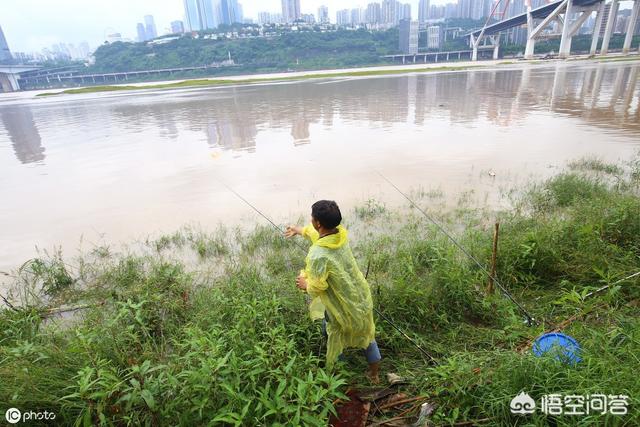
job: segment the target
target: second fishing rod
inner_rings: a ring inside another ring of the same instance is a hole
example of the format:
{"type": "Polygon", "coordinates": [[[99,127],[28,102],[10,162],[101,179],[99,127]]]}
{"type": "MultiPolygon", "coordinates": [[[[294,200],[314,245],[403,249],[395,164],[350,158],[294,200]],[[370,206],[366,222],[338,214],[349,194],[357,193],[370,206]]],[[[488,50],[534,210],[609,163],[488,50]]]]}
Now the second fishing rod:
{"type": "Polygon", "coordinates": [[[484,265],[463,246],[440,224],[423,209],[419,206],[406,194],[402,191],[390,180],[380,172],[376,171],[377,174],[389,184],[426,218],[431,222],[465,255],[485,274],[492,279],[503,295],[514,304],[525,317],[527,325],[532,326],[537,324],[537,322],[532,316],[513,296],[484,265]]]}

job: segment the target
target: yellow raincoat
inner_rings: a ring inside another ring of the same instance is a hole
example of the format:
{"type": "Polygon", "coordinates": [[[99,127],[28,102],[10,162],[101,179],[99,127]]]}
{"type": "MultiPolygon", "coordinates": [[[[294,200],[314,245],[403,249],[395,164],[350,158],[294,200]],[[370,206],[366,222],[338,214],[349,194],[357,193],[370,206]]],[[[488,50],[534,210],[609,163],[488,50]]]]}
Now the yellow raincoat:
{"type": "Polygon", "coordinates": [[[367,348],[376,336],[372,310],[373,306],[370,287],[358,267],[348,243],[347,231],[343,226],[338,226],[338,233],[325,236],[321,238],[312,225],[307,225],[303,230],[302,235],[313,243],[305,260],[306,266],[303,272],[307,282],[307,292],[312,298],[309,309],[312,320],[322,319],[326,309],[329,319],[326,326],[328,338],[327,347],[327,366],[331,367],[339,355],[348,347],[367,348]]]}

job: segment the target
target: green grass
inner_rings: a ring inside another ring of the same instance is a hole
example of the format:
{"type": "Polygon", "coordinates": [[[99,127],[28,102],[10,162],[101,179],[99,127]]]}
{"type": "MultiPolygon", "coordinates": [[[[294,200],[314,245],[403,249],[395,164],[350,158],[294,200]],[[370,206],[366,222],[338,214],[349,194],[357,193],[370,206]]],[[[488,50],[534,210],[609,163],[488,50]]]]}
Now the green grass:
{"type": "MultiPolygon", "coordinates": [[[[580,159],[556,176],[523,189],[512,209],[494,212],[468,206],[433,213],[479,261],[489,261],[494,219],[501,223],[497,271],[498,279],[540,323],[529,328],[516,308],[499,294],[486,295],[487,276],[430,223],[408,207],[391,208],[372,199],[343,216],[349,220],[353,251],[363,271],[370,264],[369,280],[376,307],[437,358],[438,365],[428,365],[414,346],[382,319],[377,319],[377,340],[383,354],[382,372],[396,372],[410,381],[401,390],[411,396],[425,395],[438,406],[431,419],[436,426],[484,419],[479,425],[608,425],[638,425],[640,385],[635,371],[640,362],[640,281],[637,277],[587,298],[587,293],[640,270],[640,159],[614,165],[595,159],[580,159]],[[537,401],[545,394],[625,394],[631,397],[628,415],[549,416],[541,414],[518,416],[509,413],[509,401],[524,390],[537,401]],[[581,342],[583,362],[575,366],[532,355],[527,343],[557,323],[576,316],[563,330],[581,342]]],[[[0,310],[0,401],[23,410],[50,410],[61,425],[306,425],[327,425],[327,418],[349,387],[369,388],[361,372],[366,368],[359,351],[346,351],[346,361],[330,372],[323,367],[324,344],[319,325],[309,322],[304,297],[292,283],[305,258],[299,248],[265,224],[246,231],[225,228],[211,232],[190,227],[145,241],[135,253],[98,248],[76,260],[65,260],[59,252],[26,263],[15,275],[15,293],[24,304],[18,311],[0,310]],[[44,307],[103,302],[68,319],[41,320],[44,307]]],[[[430,194],[420,190],[415,197],[419,205],[430,206],[430,194]]],[[[370,422],[393,416],[375,413],[370,422]]]]}
{"type": "Polygon", "coordinates": [[[608,58],[604,57],[596,56],[593,58],[599,62],[610,62],[631,61],[640,61],[640,56],[636,55],[629,55],[631,56],[619,57],[608,58]]]}
{"type": "Polygon", "coordinates": [[[437,67],[414,69],[380,70],[375,69],[362,71],[310,74],[298,76],[265,78],[250,78],[238,80],[220,79],[197,79],[174,82],[140,86],[126,85],[103,85],[64,90],[59,92],[47,92],[38,94],[35,96],[50,96],[64,94],[79,94],[101,92],[159,89],[172,89],[190,87],[213,86],[221,86],[243,84],[251,84],[268,82],[291,81],[314,79],[321,79],[347,77],[358,77],[392,75],[409,73],[440,72],[463,70],[481,67],[479,66],[444,66],[437,67]]]}

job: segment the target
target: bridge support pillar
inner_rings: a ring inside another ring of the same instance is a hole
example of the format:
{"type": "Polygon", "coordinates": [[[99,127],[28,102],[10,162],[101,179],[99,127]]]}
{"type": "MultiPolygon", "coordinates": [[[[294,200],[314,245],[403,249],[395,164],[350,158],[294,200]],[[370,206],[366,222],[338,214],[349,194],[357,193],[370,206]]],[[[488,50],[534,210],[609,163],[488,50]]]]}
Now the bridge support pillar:
{"type": "MultiPolygon", "coordinates": [[[[573,0],[563,0],[557,7],[534,28],[533,18],[528,9],[527,22],[528,31],[527,44],[525,50],[525,58],[532,58],[534,53],[535,39],[539,37],[542,30],[554,21],[561,22],[563,27],[562,37],[560,49],[560,56],[568,56],[570,50],[571,38],[577,29],[574,31],[575,26],[570,28],[569,20],[560,18],[560,14],[568,15],[567,11],[572,11],[573,0]]],[[[584,16],[585,20],[588,16],[584,16]]]]}
{"type": "Polygon", "coordinates": [[[478,57],[478,45],[480,41],[479,37],[476,41],[476,38],[472,34],[470,37],[470,42],[472,49],[472,55],[471,60],[473,61],[477,61],[478,57]]]}
{"type": "Polygon", "coordinates": [[[499,33],[495,36],[491,37],[493,45],[493,54],[492,58],[496,61],[499,57],[499,43],[500,37],[499,33]]]}
{"type": "Polygon", "coordinates": [[[21,90],[20,83],[19,85],[18,78],[19,76],[16,74],[9,74],[8,77],[8,79],[14,91],[18,91],[21,90]]]}
{"type": "Polygon", "coordinates": [[[525,48],[524,58],[527,59],[533,59],[534,55],[535,45],[535,39],[533,38],[528,38],[527,41],[525,48]]]}
{"type": "Polygon", "coordinates": [[[559,51],[559,58],[567,58],[570,54],[571,43],[572,37],[570,26],[570,20],[569,18],[572,12],[573,4],[573,0],[568,0],[566,6],[564,19],[561,39],[559,51]]]}
{"type": "Polygon", "coordinates": [[[0,73],[0,93],[5,92],[11,92],[21,90],[18,82],[17,75],[10,73],[0,73]]]}
{"type": "Polygon", "coordinates": [[[533,18],[531,14],[531,6],[527,6],[527,39],[524,56],[525,59],[532,59],[534,54],[535,46],[535,38],[531,36],[534,29],[533,18]]]}
{"type": "Polygon", "coordinates": [[[606,2],[607,1],[603,0],[600,5],[598,9],[592,37],[592,41],[590,49],[590,55],[595,55],[597,51],[597,47],[603,19],[605,11],[606,6],[606,2]]]}
{"type": "Polygon", "coordinates": [[[628,54],[630,49],[634,31],[636,26],[636,23],[640,9],[640,0],[635,0],[633,6],[631,14],[629,18],[626,34],[623,46],[623,54],[628,54]]]}
{"type": "Polygon", "coordinates": [[[610,9],[603,39],[601,50],[601,55],[606,55],[608,52],[609,43],[613,32],[618,11],[619,5],[618,0],[613,0],[610,4],[610,9]]]}

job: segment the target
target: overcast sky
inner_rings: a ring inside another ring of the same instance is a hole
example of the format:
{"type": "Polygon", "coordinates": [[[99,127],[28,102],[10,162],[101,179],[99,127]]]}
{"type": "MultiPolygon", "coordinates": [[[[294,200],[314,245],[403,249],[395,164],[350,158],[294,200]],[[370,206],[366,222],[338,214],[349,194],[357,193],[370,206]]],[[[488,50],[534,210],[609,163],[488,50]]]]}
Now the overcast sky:
{"type": "MultiPolygon", "coordinates": [[[[12,51],[38,51],[55,43],[62,42],[77,44],[82,41],[86,41],[94,48],[105,39],[105,34],[119,32],[125,37],[136,39],[136,22],[143,22],[143,15],[150,14],[154,16],[159,35],[174,20],[182,20],[184,13],[183,0],[0,0],[0,23],[12,51]]],[[[364,7],[373,0],[301,0],[301,12],[317,14],[318,5],[324,4],[328,6],[331,21],[335,21],[335,10],[347,8],[364,7]]],[[[256,19],[259,11],[281,12],[281,0],[240,0],[245,12],[245,17],[256,19]]],[[[402,0],[411,3],[413,18],[417,18],[418,0],[402,0]]],[[[432,4],[444,4],[450,0],[432,0],[432,4]]]]}
{"type": "MultiPolygon", "coordinates": [[[[150,14],[154,16],[159,35],[169,28],[170,21],[183,20],[184,12],[182,0],[0,0],[0,23],[11,50],[18,52],[29,52],[38,51],[55,43],[62,42],[77,44],[86,40],[93,50],[106,39],[104,35],[119,31],[124,38],[136,39],[136,23],[143,22],[144,15],[150,14]]],[[[328,6],[331,21],[335,23],[335,14],[338,9],[361,7],[374,0],[301,0],[302,12],[317,15],[318,6],[324,4],[328,6]]],[[[256,19],[259,11],[281,12],[281,0],[240,0],[245,12],[245,17],[256,19]]],[[[412,17],[417,20],[418,0],[399,0],[412,5],[412,17]]],[[[431,4],[443,4],[457,0],[431,0],[431,4]]],[[[628,8],[630,2],[623,1],[621,9],[628,8]]]]}

